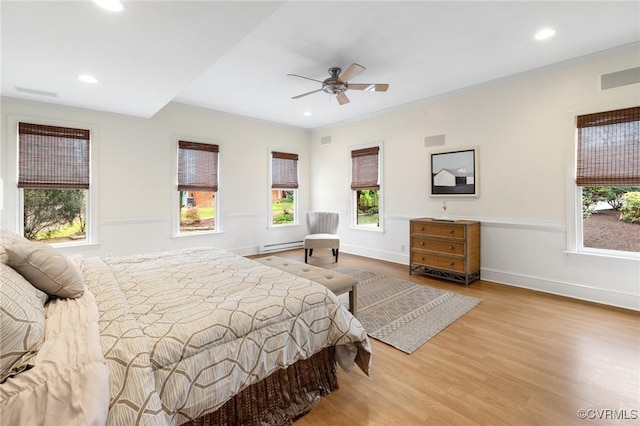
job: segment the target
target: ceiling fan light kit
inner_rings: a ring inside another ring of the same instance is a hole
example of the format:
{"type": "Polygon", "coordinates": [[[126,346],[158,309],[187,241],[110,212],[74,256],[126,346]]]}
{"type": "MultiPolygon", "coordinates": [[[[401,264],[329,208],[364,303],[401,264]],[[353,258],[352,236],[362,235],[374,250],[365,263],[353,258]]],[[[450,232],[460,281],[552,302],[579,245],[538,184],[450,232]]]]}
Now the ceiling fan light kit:
{"type": "Polygon", "coordinates": [[[341,68],[337,67],[332,67],[328,69],[330,77],[322,81],[307,77],[302,76],[295,74],[287,74],[287,75],[306,79],[322,83],[322,88],[292,97],[292,99],[297,99],[315,93],[323,91],[331,95],[335,95],[340,105],[343,105],[350,102],[345,93],[348,90],[377,91],[383,92],[389,89],[389,84],[373,84],[369,83],[363,84],[349,84],[348,81],[352,78],[357,76],[367,69],[359,64],[353,63],[343,73],[341,68]]]}

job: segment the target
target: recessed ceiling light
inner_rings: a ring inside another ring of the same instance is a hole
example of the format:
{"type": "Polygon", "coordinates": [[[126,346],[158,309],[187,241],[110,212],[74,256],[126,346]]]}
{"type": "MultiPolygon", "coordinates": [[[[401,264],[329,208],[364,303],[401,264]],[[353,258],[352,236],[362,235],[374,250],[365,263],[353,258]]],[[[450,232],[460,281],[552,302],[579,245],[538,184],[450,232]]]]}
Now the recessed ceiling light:
{"type": "Polygon", "coordinates": [[[123,5],[121,1],[119,0],[93,0],[93,2],[102,8],[113,12],[119,12],[123,10],[123,5]]]}
{"type": "Polygon", "coordinates": [[[306,116],[310,116],[313,114],[309,111],[305,111],[303,115],[306,116]]]}
{"type": "Polygon", "coordinates": [[[93,84],[98,82],[98,80],[93,76],[89,74],[83,74],[78,76],[78,79],[86,83],[91,83],[93,84]]]}
{"type": "Polygon", "coordinates": [[[543,29],[542,29],[536,33],[535,38],[537,40],[542,40],[547,39],[555,35],[556,31],[555,29],[551,28],[545,28],[543,29]]]}

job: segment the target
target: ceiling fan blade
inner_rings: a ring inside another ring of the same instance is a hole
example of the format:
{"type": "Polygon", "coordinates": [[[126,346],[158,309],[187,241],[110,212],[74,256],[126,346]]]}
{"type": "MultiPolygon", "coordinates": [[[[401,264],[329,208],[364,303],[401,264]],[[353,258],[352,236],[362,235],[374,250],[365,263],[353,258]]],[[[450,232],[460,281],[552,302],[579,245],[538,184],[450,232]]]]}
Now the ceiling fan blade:
{"type": "Polygon", "coordinates": [[[319,89],[312,91],[295,96],[290,99],[296,99],[301,98],[305,96],[310,95],[314,93],[321,92],[322,90],[323,89],[319,89]]]}
{"type": "Polygon", "coordinates": [[[347,82],[354,77],[360,74],[366,70],[366,68],[356,63],[351,64],[346,70],[341,73],[338,78],[338,82],[343,82],[341,83],[347,82]]]}
{"type": "Polygon", "coordinates": [[[336,95],[338,101],[340,105],[343,105],[349,103],[350,101],[344,92],[341,92],[336,95]]]}
{"type": "Polygon", "coordinates": [[[324,82],[322,81],[307,77],[295,74],[287,74],[287,76],[292,76],[301,78],[317,82],[322,83],[324,82]]]}
{"type": "Polygon", "coordinates": [[[389,86],[388,84],[348,84],[347,86],[349,90],[360,90],[369,91],[384,92],[388,90],[389,86]]]}

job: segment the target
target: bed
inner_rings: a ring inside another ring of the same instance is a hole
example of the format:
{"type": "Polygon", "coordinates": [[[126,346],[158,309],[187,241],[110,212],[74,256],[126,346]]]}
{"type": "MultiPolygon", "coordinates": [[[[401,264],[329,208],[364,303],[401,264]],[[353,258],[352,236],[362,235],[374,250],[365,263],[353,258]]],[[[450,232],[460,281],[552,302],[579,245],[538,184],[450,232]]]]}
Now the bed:
{"type": "MultiPolygon", "coordinates": [[[[2,367],[12,366],[0,387],[0,409],[4,424],[97,424],[121,425],[288,424],[315,406],[320,396],[337,388],[336,364],[348,372],[355,364],[368,375],[372,352],[364,329],[328,289],[317,283],[216,248],[196,248],[117,258],[69,258],[39,246],[50,255],[39,254],[48,260],[58,256],[65,265],[56,272],[80,276],[82,288],[70,297],[55,295],[59,287],[40,289],[28,282],[16,261],[18,247],[34,244],[6,231],[0,231],[0,278],[2,286],[2,367]],[[22,337],[20,350],[10,351],[3,343],[22,337]]],[[[18,255],[34,264],[38,257],[27,252],[18,255]]]]}

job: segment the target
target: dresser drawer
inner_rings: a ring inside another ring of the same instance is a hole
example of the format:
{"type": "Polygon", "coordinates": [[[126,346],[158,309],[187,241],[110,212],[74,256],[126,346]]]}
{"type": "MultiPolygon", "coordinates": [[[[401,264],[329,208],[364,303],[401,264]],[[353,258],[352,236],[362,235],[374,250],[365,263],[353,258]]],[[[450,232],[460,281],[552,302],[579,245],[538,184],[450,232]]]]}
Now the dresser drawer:
{"type": "Polygon", "coordinates": [[[425,250],[450,254],[465,256],[465,241],[445,240],[424,238],[422,237],[411,238],[411,249],[425,250]]]}
{"type": "Polygon", "coordinates": [[[411,222],[411,234],[418,234],[441,237],[461,239],[465,239],[465,226],[452,223],[431,223],[411,222]]]}
{"type": "Polygon", "coordinates": [[[439,269],[463,273],[465,272],[465,259],[424,253],[412,252],[411,255],[411,263],[419,265],[439,269]]]}

